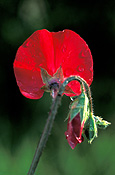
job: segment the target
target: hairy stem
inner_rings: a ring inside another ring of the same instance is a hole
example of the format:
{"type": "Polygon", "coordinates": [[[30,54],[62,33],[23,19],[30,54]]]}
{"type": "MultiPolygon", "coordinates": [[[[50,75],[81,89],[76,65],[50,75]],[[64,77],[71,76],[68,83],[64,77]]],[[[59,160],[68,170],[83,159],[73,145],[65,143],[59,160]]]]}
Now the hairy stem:
{"type": "MultiPolygon", "coordinates": [[[[49,114],[47,121],[42,134],[40,140],[36,149],[36,151],[31,165],[29,170],[28,175],[34,175],[36,169],[39,161],[42,154],[42,152],[48,139],[48,137],[51,131],[53,124],[57,111],[58,108],[61,102],[61,98],[63,93],[64,93],[65,88],[68,83],[74,80],[79,81],[81,85],[82,90],[85,85],[85,88],[88,93],[88,96],[91,100],[90,94],[91,96],[90,92],[89,87],[84,79],[83,79],[78,76],[73,76],[68,78],[63,82],[63,83],[59,89],[59,93],[58,91],[57,95],[53,101],[49,114]]],[[[92,100],[90,103],[92,104],[92,100]]]]}
{"type": "Polygon", "coordinates": [[[55,118],[57,111],[59,105],[61,101],[61,96],[56,95],[58,96],[56,98],[53,102],[51,109],[49,113],[48,120],[47,118],[46,124],[45,126],[41,137],[36,150],[32,163],[28,173],[28,175],[34,175],[34,173],[40,158],[43,150],[47,141],[49,135],[51,131],[53,124],[53,122],[55,118]]]}

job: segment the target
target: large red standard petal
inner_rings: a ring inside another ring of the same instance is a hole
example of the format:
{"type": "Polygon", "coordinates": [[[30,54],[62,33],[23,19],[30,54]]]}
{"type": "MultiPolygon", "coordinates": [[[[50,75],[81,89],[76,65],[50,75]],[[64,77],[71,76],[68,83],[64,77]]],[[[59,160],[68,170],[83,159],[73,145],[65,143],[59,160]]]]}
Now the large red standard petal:
{"type": "MultiPolygon", "coordinates": [[[[33,33],[18,49],[14,63],[14,71],[17,82],[17,83],[22,94],[28,98],[37,99],[41,98],[43,94],[43,90],[41,90],[42,85],[43,87],[43,82],[41,76],[40,67],[44,68],[52,77],[54,73],[55,73],[60,66],[62,66],[63,71],[65,80],[68,76],[74,75],[81,76],[82,78],[86,80],[89,85],[90,85],[93,79],[93,63],[91,53],[86,43],[79,35],[74,32],[70,30],[66,30],[58,32],[50,32],[44,29],[43,30],[39,30],[33,33]]],[[[69,84],[69,85],[76,94],[77,95],[81,94],[80,93],[80,86],[78,82],[74,81],[70,83],[69,84]]]]}

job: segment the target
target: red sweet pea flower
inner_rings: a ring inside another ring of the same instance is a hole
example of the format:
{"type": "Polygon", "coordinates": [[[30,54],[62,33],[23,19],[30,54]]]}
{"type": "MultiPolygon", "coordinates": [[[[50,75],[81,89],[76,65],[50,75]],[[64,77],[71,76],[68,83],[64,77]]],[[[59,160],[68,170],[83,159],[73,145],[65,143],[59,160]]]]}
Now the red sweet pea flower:
{"type": "MultiPolygon", "coordinates": [[[[14,71],[17,82],[17,83],[22,94],[26,97],[32,99],[38,99],[42,97],[44,92],[45,88],[41,88],[44,86],[44,82],[42,77],[41,76],[41,68],[45,69],[47,72],[51,77],[55,77],[55,74],[60,67],[61,66],[63,73],[63,80],[61,78],[61,83],[65,79],[70,76],[72,75],[76,75],[81,77],[90,85],[93,79],[93,65],[92,56],[87,44],[86,43],[79,35],[72,31],[67,29],[59,32],[50,32],[44,29],[43,30],[39,30],[33,33],[18,49],[14,63],[14,71]]],[[[76,95],[80,95],[80,84],[76,81],[74,81],[68,84],[68,85],[76,95]]],[[[60,80],[55,78],[53,78],[53,84],[60,82],[60,80]]],[[[48,81],[49,85],[51,82],[48,81]]]]}
{"type": "Polygon", "coordinates": [[[84,126],[84,121],[81,126],[81,124],[80,113],[78,113],[70,122],[70,116],[68,120],[67,131],[65,132],[66,138],[68,142],[72,149],[74,149],[77,144],[82,142],[84,139],[82,135],[82,131],[84,126]]]}

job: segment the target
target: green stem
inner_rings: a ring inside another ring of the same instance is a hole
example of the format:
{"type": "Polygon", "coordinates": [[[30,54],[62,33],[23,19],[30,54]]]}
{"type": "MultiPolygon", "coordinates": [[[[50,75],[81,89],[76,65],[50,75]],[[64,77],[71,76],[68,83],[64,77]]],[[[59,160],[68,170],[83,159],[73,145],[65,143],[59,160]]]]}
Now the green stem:
{"type": "Polygon", "coordinates": [[[72,77],[67,78],[61,86],[57,95],[52,104],[51,109],[49,113],[48,120],[47,118],[46,124],[41,137],[37,147],[36,150],[32,163],[29,170],[28,175],[34,175],[36,169],[41,156],[43,150],[48,139],[48,137],[51,131],[53,124],[57,111],[58,108],[61,102],[61,98],[63,93],[64,93],[65,88],[68,83],[74,80],[76,80],[80,82],[81,86],[82,87],[86,86],[88,89],[89,87],[85,81],[81,78],[76,76],[72,76],[72,77]]]}
{"type": "Polygon", "coordinates": [[[55,118],[57,111],[59,105],[61,101],[61,96],[56,95],[58,96],[56,98],[53,102],[51,109],[49,113],[48,120],[47,118],[46,124],[41,137],[36,150],[31,166],[29,170],[28,175],[34,175],[34,173],[40,158],[43,150],[48,139],[48,137],[51,131],[53,124],[53,122],[55,118]]]}

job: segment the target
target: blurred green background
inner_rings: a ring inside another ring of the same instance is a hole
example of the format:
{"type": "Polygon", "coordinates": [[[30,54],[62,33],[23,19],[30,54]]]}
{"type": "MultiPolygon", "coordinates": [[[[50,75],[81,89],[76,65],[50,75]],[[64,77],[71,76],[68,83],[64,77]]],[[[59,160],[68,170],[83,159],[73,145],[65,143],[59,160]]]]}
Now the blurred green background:
{"type": "Polygon", "coordinates": [[[0,58],[0,88],[1,88],[0,103],[0,175],[23,175],[27,174],[31,162],[39,139],[47,118],[51,103],[51,98],[49,94],[45,93],[41,99],[37,100],[33,100],[27,99],[21,95],[17,86],[13,71],[13,63],[17,49],[35,30],[46,28],[50,31],[57,31],[65,29],[70,29],[76,32],[86,41],[90,48],[94,59],[94,80],[91,87],[93,96],[95,115],[99,115],[113,124],[105,130],[99,130],[99,137],[90,145],[88,144],[86,139],[73,150],[69,146],[65,137],[64,133],[67,127],[67,121],[64,122],[68,112],[68,108],[70,101],[69,97],[64,96],[62,102],[55,120],[53,128],[37,169],[36,175],[95,175],[115,175],[115,134],[114,130],[115,122],[115,45],[115,1],[113,0],[92,1],[48,0],[0,0],[0,58]]]}

